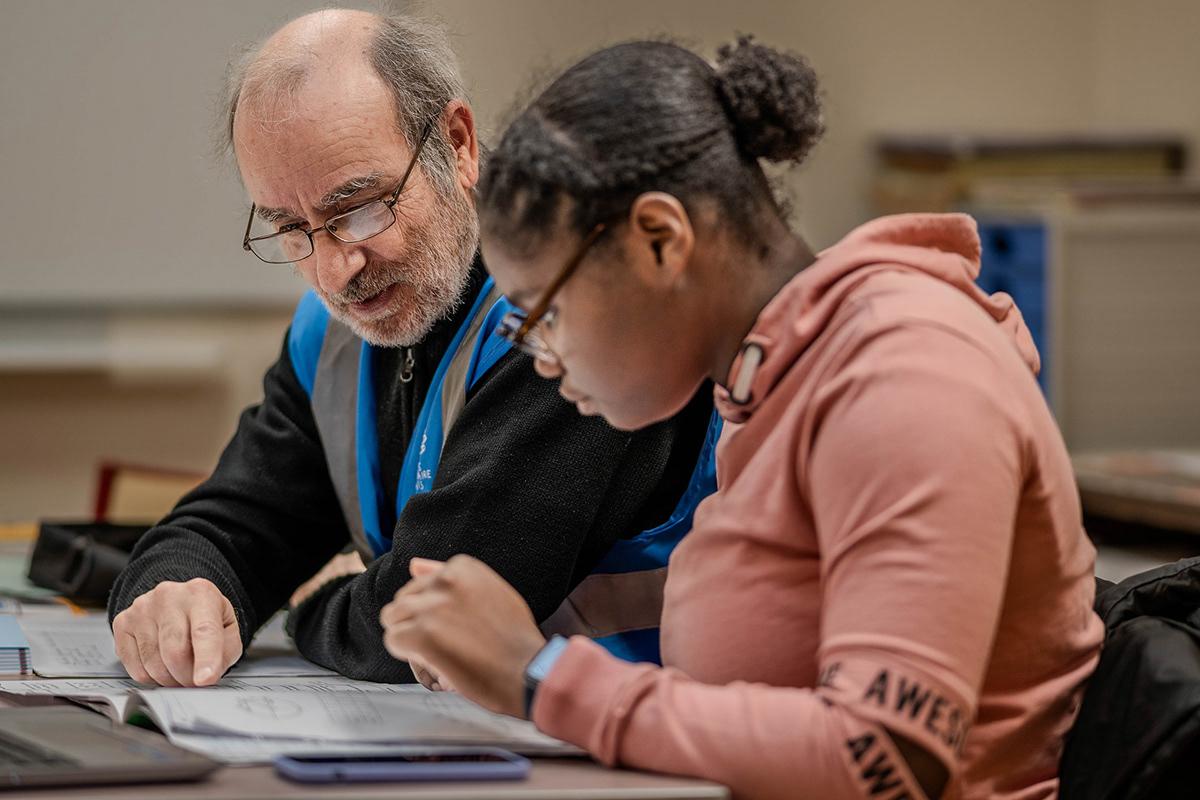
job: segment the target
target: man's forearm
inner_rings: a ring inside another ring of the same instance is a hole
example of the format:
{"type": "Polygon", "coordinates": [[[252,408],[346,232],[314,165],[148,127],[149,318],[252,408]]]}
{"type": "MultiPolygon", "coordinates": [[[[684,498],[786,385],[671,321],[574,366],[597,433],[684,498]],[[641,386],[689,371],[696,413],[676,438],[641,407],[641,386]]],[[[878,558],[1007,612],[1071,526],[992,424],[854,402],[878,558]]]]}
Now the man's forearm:
{"type": "Polygon", "coordinates": [[[181,500],[174,510],[145,536],[115,586],[109,602],[110,617],[114,617],[137,598],[164,581],[210,580],[235,608],[243,641],[248,642],[255,630],[285,603],[290,594],[348,541],[349,535],[328,474],[324,454],[306,396],[292,369],[286,348],[264,378],[264,402],[242,413],[237,432],[226,447],[211,477],[181,500]]]}
{"type": "Polygon", "coordinates": [[[362,596],[374,578],[368,577],[370,571],[354,576],[342,576],[325,583],[289,613],[286,626],[300,653],[309,660],[355,679],[389,683],[410,683],[416,680],[407,663],[394,659],[385,651],[378,615],[379,605],[362,596]]]}

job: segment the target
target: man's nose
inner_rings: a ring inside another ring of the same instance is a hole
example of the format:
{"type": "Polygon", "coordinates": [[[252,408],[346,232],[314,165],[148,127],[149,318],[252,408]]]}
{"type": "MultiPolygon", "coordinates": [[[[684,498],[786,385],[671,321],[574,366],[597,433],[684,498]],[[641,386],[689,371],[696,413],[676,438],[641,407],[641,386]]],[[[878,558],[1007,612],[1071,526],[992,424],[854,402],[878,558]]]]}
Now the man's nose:
{"type": "Polygon", "coordinates": [[[345,289],[349,282],[366,266],[366,258],[364,250],[360,245],[342,243],[331,236],[318,234],[314,238],[314,258],[316,262],[316,281],[322,292],[328,296],[336,295],[345,289]]]}

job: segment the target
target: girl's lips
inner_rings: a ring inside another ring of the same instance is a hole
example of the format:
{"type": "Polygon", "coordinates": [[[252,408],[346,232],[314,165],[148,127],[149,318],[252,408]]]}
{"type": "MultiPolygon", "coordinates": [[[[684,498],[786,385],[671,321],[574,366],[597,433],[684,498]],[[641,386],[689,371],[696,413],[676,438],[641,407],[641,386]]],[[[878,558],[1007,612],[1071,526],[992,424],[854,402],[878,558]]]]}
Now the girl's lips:
{"type": "Polygon", "coordinates": [[[564,385],[560,385],[559,394],[566,400],[574,404],[580,414],[587,416],[598,414],[594,400],[587,396],[576,393],[564,385]]]}

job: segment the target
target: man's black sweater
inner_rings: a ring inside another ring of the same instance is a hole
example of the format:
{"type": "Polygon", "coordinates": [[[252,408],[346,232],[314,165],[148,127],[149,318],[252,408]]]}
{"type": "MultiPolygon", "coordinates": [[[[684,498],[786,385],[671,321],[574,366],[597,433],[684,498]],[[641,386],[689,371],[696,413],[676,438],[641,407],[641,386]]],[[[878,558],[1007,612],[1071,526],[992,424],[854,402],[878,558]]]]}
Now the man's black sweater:
{"type": "MultiPolygon", "coordinates": [[[[392,658],[383,647],[379,611],[408,579],[408,561],[415,556],[442,560],[463,552],[490,564],[524,596],[539,621],[546,619],[616,541],[665,521],[686,487],[706,431],[712,404],[708,386],[677,417],[631,434],[614,430],[600,419],[583,417],[557,394],[557,384],[537,377],[527,356],[513,350],[476,383],[447,437],[432,490],[412,497],[394,525],[392,550],[369,564],[365,573],[328,582],[289,614],[288,626],[302,655],[354,679],[396,682],[413,680],[407,665],[392,658]]],[[[350,542],[307,396],[293,370],[285,339],[282,355],[264,377],[264,401],[243,412],[236,432],[210,478],[182,499],[171,513],[143,537],[109,597],[110,620],[161,581],[211,580],[234,605],[244,645],[301,583],[350,542]]],[[[376,350],[375,376],[381,470],[389,507],[394,509],[399,470],[433,374],[486,276],[477,259],[463,303],[412,349],[415,362],[411,381],[400,381],[403,349],[376,350]]]]}

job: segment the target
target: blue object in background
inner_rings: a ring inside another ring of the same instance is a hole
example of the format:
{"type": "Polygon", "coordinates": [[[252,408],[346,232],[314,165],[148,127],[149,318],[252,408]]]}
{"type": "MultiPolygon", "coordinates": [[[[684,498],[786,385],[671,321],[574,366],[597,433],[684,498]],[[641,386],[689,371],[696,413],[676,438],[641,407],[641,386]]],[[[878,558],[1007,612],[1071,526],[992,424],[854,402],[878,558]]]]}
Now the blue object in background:
{"type": "Polygon", "coordinates": [[[1043,224],[1035,222],[1007,222],[982,219],[979,223],[979,231],[982,247],[982,268],[977,283],[984,290],[990,293],[1001,291],[1011,295],[1022,313],[1041,358],[1041,370],[1038,376],[1039,385],[1045,393],[1048,373],[1049,337],[1048,303],[1046,279],[1047,268],[1046,229],[1043,224]]]}

